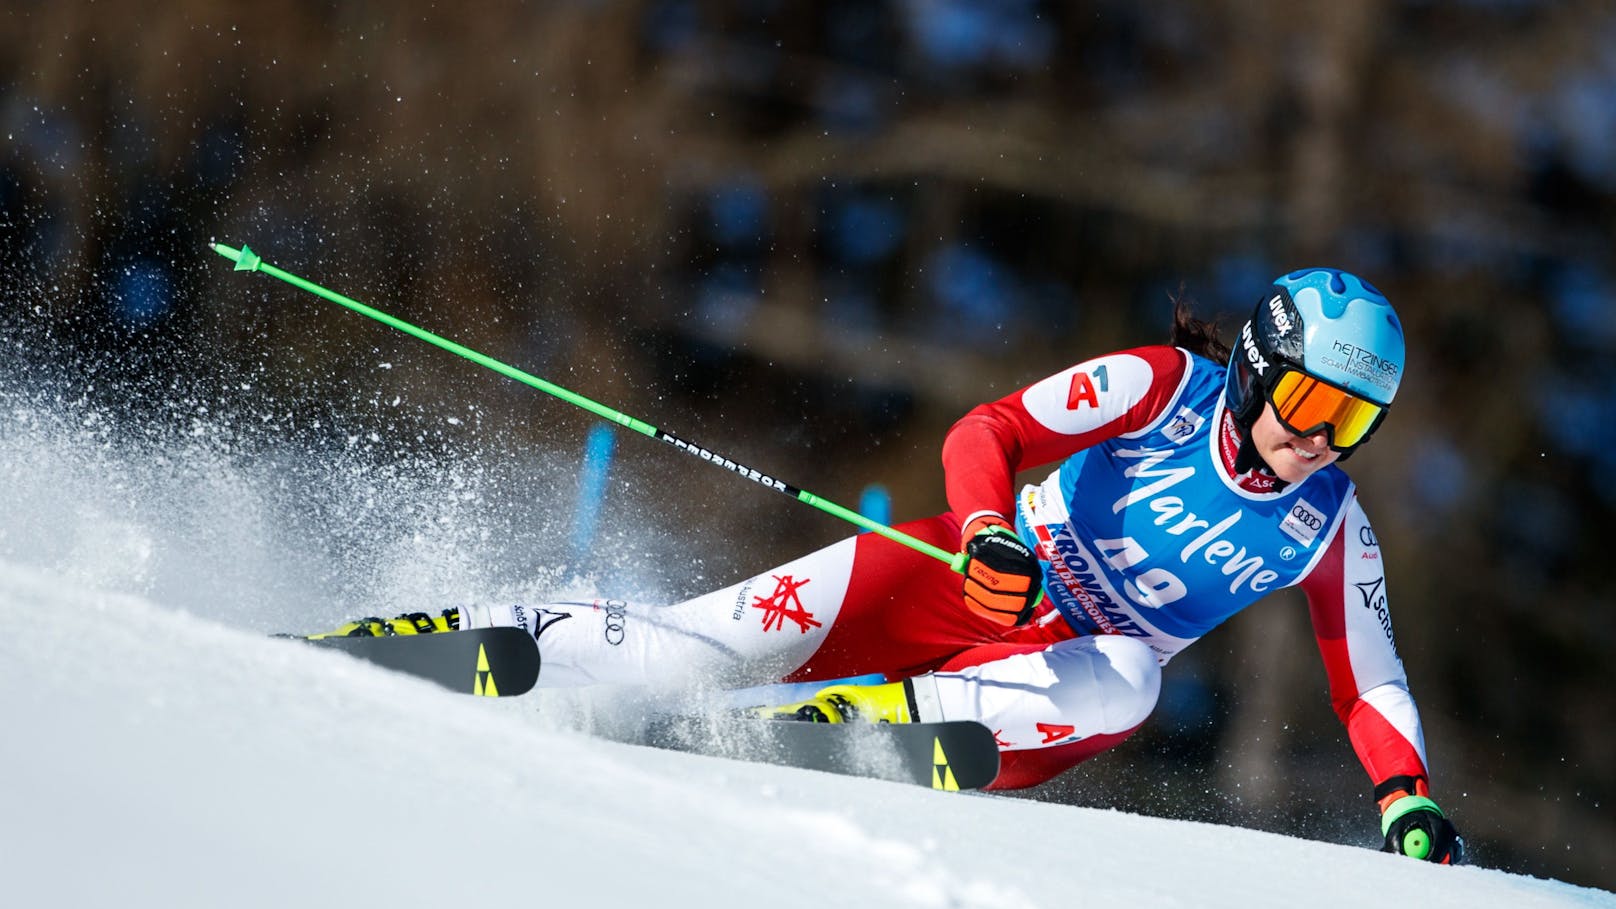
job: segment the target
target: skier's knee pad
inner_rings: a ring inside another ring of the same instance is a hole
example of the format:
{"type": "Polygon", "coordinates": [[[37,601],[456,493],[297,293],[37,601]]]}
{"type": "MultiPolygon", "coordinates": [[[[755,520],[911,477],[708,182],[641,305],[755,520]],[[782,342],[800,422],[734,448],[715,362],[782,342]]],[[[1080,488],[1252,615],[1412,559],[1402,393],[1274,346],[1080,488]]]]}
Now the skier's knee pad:
{"type": "Polygon", "coordinates": [[[1115,679],[1106,684],[1126,686],[1128,695],[1118,697],[1119,716],[1112,717],[1108,708],[1108,724],[1112,731],[1119,732],[1133,728],[1144,722],[1156,705],[1161,687],[1161,666],[1154,653],[1144,644],[1132,638],[1109,635],[1095,639],[1101,653],[1105,654],[1110,673],[1115,679]]]}
{"type": "Polygon", "coordinates": [[[1073,695],[1094,698],[1103,716],[1102,727],[1097,732],[1118,733],[1130,730],[1144,722],[1154,708],[1160,692],[1161,670],[1153,652],[1144,644],[1134,639],[1117,635],[1102,635],[1065,641],[1050,648],[1046,657],[1058,675],[1063,674],[1064,664],[1071,663],[1069,669],[1074,678],[1073,695]],[[1085,670],[1092,673],[1092,684],[1085,677],[1085,670]]]}

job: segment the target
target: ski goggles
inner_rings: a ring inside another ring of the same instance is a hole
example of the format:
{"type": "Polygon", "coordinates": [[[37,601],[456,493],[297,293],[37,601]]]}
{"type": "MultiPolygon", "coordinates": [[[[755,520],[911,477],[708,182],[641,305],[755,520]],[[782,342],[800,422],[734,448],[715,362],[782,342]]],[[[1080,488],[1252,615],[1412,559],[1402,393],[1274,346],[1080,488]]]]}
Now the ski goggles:
{"type": "Polygon", "coordinates": [[[1299,436],[1308,436],[1323,430],[1329,434],[1331,448],[1338,451],[1346,451],[1363,442],[1376,427],[1386,411],[1386,407],[1372,402],[1303,372],[1288,367],[1282,369],[1267,395],[1278,418],[1285,428],[1299,436]]]}

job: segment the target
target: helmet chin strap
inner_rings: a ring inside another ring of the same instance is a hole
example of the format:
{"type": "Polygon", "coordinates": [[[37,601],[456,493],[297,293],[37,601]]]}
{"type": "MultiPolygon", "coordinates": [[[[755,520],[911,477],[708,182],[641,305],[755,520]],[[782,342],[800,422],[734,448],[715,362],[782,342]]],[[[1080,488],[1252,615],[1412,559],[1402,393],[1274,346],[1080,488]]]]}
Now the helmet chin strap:
{"type": "Polygon", "coordinates": [[[1245,473],[1259,467],[1272,473],[1271,469],[1257,452],[1252,437],[1250,429],[1242,425],[1237,419],[1236,426],[1241,435],[1241,440],[1234,460],[1233,469],[1237,475],[1245,473]]]}
{"type": "Polygon", "coordinates": [[[1277,493],[1282,491],[1290,484],[1278,476],[1259,454],[1253,441],[1252,426],[1256,419],[1247,419],[1244,414],[1231,411],[1235,428],[1240,436],[1240,443],[1237,449],[1232,467],[1236,476],[1259,469],[1274,477],[1273,491],[1277,493]]]}

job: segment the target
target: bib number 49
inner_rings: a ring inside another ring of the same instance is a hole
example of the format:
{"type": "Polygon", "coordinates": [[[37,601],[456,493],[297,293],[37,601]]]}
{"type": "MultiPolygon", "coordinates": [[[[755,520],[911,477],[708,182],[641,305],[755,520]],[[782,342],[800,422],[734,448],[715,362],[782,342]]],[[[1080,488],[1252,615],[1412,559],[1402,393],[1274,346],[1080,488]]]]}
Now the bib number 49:
{"type": "MultiPolygon", "coordinates": [[[[1188,592],[1186,585],[1175,573],[1163,568],[1153,568],[1140,573],[1136,578],[1125,583],[1124,588],[1127,595],[1142,606],[1153,608],[1159,608],[1183,598],[1188,592]]],[[[1118,570],[1127,570],[1149,556],[1146,551],[1132,536],[1114,539],[1096,540],[1095,545],[1107,564],[1118,570]]]]}

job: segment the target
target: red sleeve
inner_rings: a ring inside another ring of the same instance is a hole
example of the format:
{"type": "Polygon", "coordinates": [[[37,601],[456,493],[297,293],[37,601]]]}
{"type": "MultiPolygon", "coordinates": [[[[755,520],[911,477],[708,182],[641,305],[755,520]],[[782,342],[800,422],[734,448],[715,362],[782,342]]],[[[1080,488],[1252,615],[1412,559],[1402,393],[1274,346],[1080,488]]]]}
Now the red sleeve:
{"type": "Polygon", "coordinates": [[[1355,498],[1317,564],[1301,584],[1308,599],[1313,626],[1328,677],[1332,703],[1371,782],[1377,785],[1391,778],[1405,776],[1423,782],[1429,778],[1418,711],[1408,689],[1404,668],[1396,653],[1386,595],[1384,574],[1379,545],[1355,498]]]}
{"type": "Polygon", "coordinates": [[[1134,348],[1083,362],[1003,398],[974,408],[951,428],[942,447],[946,494],[950,507],[964,522],[985,511],[1009,518],[1012,513],[1016,472],[1058,461],[1078,451],[1108,439],[1147,428],[1156,421],[1179,392],[1188,370],[1189,354],[1177,348],[1165,345],[1134,348]]]}

